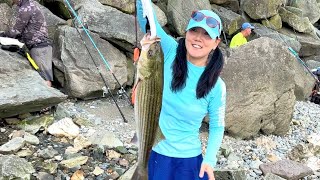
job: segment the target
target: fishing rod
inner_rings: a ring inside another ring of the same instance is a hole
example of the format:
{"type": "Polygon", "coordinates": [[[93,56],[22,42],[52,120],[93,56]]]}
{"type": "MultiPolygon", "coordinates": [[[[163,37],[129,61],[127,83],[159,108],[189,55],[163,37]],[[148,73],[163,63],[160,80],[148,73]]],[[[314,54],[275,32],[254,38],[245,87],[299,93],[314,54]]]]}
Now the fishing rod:
{"type": "MultiPolygon", "coordinates": [[[[110,89],[110,87],[105,79],[102,74],[99,68],[98,69],[98,65],[95,61],[84,40],[82,35],[77,27],[75,27],[83,43],[91,58],[91,59],[99,73],[99,74],[105,85],[108,92],[111,96],[111,97],[120,113],[125,123],[127,123],[128,122],[125,117],[118,104],[110,89]]],[[[125,95],[126,93],[125,91],[111,70],[109,65],[108,65],[106,61],[102,55],[100,51],[95,44],[90,35],[89,32],[87,32],[85,27],[84,26],[81,21],[78,22],[81,23],[81,24],[84,30],[88,36],[92,43],[99,53],[99,54],[103,59],[111,72],[116,80],[120,85],[123,91],[122,91],[125,95]]],[[[74,16],[79,20],[78,16],[74,12],[74,16]]],[[[68,12],[71,18],[72,17],[69,11],[68,12]]],[[[73,18],[73,22],[75,25],[75,21],[73,18]]],[[[65,1],[71,6],[68,2],[67,0],[65,1]]],[[[71,10],[75,11],[73,9],[71,10]]]]}
{"type": "Polygon", "coordinates": [[[92,38],[88,30],[84,25],[77,14],[74,9],[71,5],[68,0],[65,0],[74,17],[76,18],[78,22],[82,27],[82,28],[88,37],[94,47],[97,51],[99,55],[103,61],[107,68],[111,73],[113,77],[116,81],[120,88],[121,89],[120,94],[124,94],[128,101],[130,105],[131,105],[129,96],[127,94],[125,90],[116,77],[109,64],[102,54],[101,52],[92,38]]]}

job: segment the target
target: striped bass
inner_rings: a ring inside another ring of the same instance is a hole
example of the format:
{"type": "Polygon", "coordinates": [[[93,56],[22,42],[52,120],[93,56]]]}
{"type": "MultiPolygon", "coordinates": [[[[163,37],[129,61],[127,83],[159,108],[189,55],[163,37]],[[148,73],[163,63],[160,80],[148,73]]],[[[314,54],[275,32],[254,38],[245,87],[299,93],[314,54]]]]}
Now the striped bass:
{"type": "Polygon", "coordinates": [[[158,125],[162,102],[163,78],[164,58],[162,50],[160,44],[160,38],[147,39],[150,38],[147,34],[141,42],[141,47],[148,47],[144,49],[142,48],[141,54],[138,61],[137,68],[137,82],[135,92],[135,104],[134,108],[135,114],[135,119],[137,126],[138,148],[138,165],[134,174],[133,175],[132,180],[147,180],[147,166],[150,153],[153,145],[156,145],[160,140],[164,138],[158,125]]]}

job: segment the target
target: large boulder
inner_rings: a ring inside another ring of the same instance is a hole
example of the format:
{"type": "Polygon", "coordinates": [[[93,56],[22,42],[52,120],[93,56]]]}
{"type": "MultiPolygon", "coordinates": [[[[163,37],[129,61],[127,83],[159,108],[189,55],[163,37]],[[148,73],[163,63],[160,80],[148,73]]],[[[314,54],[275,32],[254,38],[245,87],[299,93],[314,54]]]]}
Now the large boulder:
{"type": "Polygon", "coordinates": [[[9,6],[9,5],[5,3],[1,3],[0,6],[0,20],[1,18],[0,25],[0,31],[6,31],[8,29],[8,25],[13,12],[12,13],[12,9],[9,6]]]}
{"type": "Polygon", "coordinates": [[[13,156],[13,155],[8,156],[4,155],[6,156],[0,156],[0,179],[6,180],[7,179],[16,179],[27,180],[31,179],[31,174],[35,172],[35,170],[30,162],[28,162],[24,159],[17,156],[13,156]]]}
{"type": "Polygon", "coordinates": [[[291,47],[292,48],[297,52],[299,52],[301,48],[301,45],[299,41],[293,37],[280,33],[274,30],[268,28],[259,24],[255,24],[255,27],[254,34],[253,38],[266,37],[272,38],[285,46],[291,47]]]}
{"type": "Polygon", "coordinates": [[[282,22],[281,18],[279,14],[275,14],[277,15],[271,17],[268,19],[266,19],[262,20],[262,24],[267,27],[272,29],[277,30],[282,28],[282,22]]]}
{"type": "Polygon", "coordinates": [[[238,31],[241,27],[241,25],[246,21],[240,15],[232,11],[220,6],[214,5],[212,5],[212,8],[214,12],[218,14],[222,21],[223,27],[224,32],[225,32],[229,35],[231,35],[238,31]]]}
{"type": "Polygon", "coordinates": [[[47,86],[45,82],[41,77],[29,64],[26,58],[21,56],[16,53],[10,53],[4,50],[0,50],[0,61],[1,65],[0,70],[0,118],[4,117],[8,117],[25,113],[30,112],[38,111],[46,107],[55,105],[65,100],[66,96],[56,89],[47,86]]]}
{"type": "MultiPolygon", "coordinates": [[[[78,16],[81,18],[83,24],[87,26],[89,31],[97,33],[101,37],[105,39],[110,40],[117,43],[120,47],[129,46],[132,48],[136,41],[135,32],[135,19],[133,15],[126,14],[119,10],[110,6],[105,6],[96,0],[81,0],[75,2],[75,9],[77,9],[78,16]]],[[[143,34],[138,27],[138,39],[142,39],[143,34]]],[[[77,22],[76,22],[78,27],[83,28],[77,22]]],[[[128,50],[131,48],[125,48],[128,50]]]]}
{"type": "Polygon", "coordinates": [[[305,62],[300,58],[297,57],[293,63],[294,67],[293,69],[292,69],[294,73],[295,91],[296,100],[300,101],[304,101],[308,99],[308,98],[311,94],[315,83],[315,80],[311,74],[309,73],[307,68],[309,68],[305,62]]]}
{"type": "Polygon", "coordinates": [[[226,65],[223,71],[222,77],[227,85],[227,102],[226,125],[226,131],[231,135],[241,138],[249,138],[261,132],[265,134],[270,134],[283,135],[288,132],[294,108],[295,100],[294,89],[295,85],[294,81],[293,62],[296,61],[293,55],[289,52],[287,48],[270,38],[263,37],[254,40],[237,48],[232,49],[231,54],[226,60],[226,65]]]}
{"type": "Polygon", "coordinates": [[[243,8],[243,9],[250,17],[251,18],[256,20],[268,18],[273,16],[277,14],[278,13],[278,9],[285,4],[285,0],[263,0],[265,1],[259,0],[242,0],[241,4],[243,8]]]}
{"type": "Polygon", "coordinates": [[[210,0],[211,5],[212,4],[216,4],[220,6],[224,7],[231,10],[235,12],[239,12],[240,8],[240,5],[239,0],[210,0]]]}
{"type": "Polygon", "coordinates": [[[229,0],[210,0],[210,3],[217,4],[223,4],[227,2],[229,0]]]}
{"type": "Polygon", "coordinates": [[[319,49],[320,47],[320,39],[311,35],[312,34],[297,33],[291,30],[286,28],[283,28],[279,30],[279,32],[288,36],[300,42],[301,46],[301,48],[299,52],[299,56],[305,57],[317,55],[320,55],[319,49]]]}
{"type": "Polygon", "coordinates": [[[107,5],[118,9],[124,12],[129,13],[134,13],[135,7],[135,0],[100,0],[98,1],[104,5],[107,5]]]}
{"type": "Polygon", "coordinates": [[[281,17],[282,21],[287,23],[289,25],[294,29],[298,31],[298,32],[307,33],[312,33],[313,31],[313,25],[312,25],[307,17],[298,16],[295,12],[291,12],[290,10],[292,9],[289,9],[281,7],[279,10],[279,14],[281,17]]]}
{"type": "Polygon", "coordinates": [[[302,10],[302,14],[304,17],[308,17],[308,18],[312,24],[313,24],[319,20],[320,16],[320,9],[318,5],[317,0],[291,0],[290,5],[291,6],[295,7],[302,10]]]}
{"type": "Polygon", "coordinates": [[[169,22],[171,22],[175,29],[177,33],[181,36],[185,34],[185,30],[186,28],[191,15],[192,11],[196,10],[200,10],[204,9],[211,10],[211,6],[209,0],[193,1],[195,0],[183,0],[185,1],[177,0],[168,0],[168,7],[167,5],[169,22]]]}
{"type": "Polygon", "coordinates": [[[67,94],[73,97],[82,98],[101,97],[103,93],[104,81],[105,80],[110,89],[113,90],[119,86],[111,73],[111,70],[121,85],[124,85],[127,81],[127,71],[126,56],[108,42],[102,39],[95,33],[90,33],[91,36],[96,45],[105,59],[103,60],[96,49],[94,47],[84,31],[80,30],[78,32],[75,28],[67,26],[61,26],[58,31],[58,36],[59,52],[57,52],[58,58],[54,62],[55,66],[65,75],[62,83],[67,94]],[[102,78],[100,75],[101,72],[102,78]]]}

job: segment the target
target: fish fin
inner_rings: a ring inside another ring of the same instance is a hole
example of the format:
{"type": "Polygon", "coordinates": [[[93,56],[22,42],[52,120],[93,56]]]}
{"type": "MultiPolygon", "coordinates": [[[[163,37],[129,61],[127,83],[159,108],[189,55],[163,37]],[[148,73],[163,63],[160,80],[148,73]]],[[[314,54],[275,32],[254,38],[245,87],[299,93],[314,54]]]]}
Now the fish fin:
{"type": "Polygon", "coordinates": [[[140,49],[136,47],[134,50],[133,62],[136,63],[138,61],[140,54],[140,49]]]}
{"type": "Polygon", "coordinates": [[[138,140],[137,135],[135,132],[134,135],[131,140],[130,143],[138,145],[136,144],[138,144],[138,140]]]}
{"type": "Polygon", "coordinates": [[[144,169],[138,166],[137,167],[131,179],[132,180],[148,180],[148,178],[147,171],[144,169]]]}

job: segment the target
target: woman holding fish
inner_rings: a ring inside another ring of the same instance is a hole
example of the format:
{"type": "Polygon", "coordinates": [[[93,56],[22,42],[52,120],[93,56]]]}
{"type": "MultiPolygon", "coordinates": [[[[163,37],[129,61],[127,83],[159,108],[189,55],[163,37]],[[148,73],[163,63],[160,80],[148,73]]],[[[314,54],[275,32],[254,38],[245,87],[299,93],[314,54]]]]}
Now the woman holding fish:
{"type": "MultiPolygon", "coordinates": [[[[217,161],[216,156],[221,144],[223,138],[224,128],[226,89],[225,84],[220,77],[224,62],[222,53],[218,47],[222,26],[220,18],[214,12],[207,10],[193,11],[190,20],[186,30],[186,37],[179,40],[178,42],[164,31],[158,22],[156,16],[148,16],[149,21],[154,21],[155,27],[151,25],[151,36],[145,36],[145,38],[152,38],[152,28],[156,27],[156,36],[162,40],[160,42],[164,57],[163,89],[162,104],[159,120],[159,126],[165,138],[153,146],[148,163],[148,180],[192,180],[205,179],[214,180],[214,168],[217,161]],[[202,121],[206,114],[209,114],[209,137],[206,152],[203,158],[201,142],[199,138],[199,131],[202,121]]],[[[143,12],[145,9],[145,0],[137,0],[137,10],[139,23],[144,33],[145,31],[146,19],[143,12]]],[[[153,12],[153,8],[147,10],[153,12]]]]}

